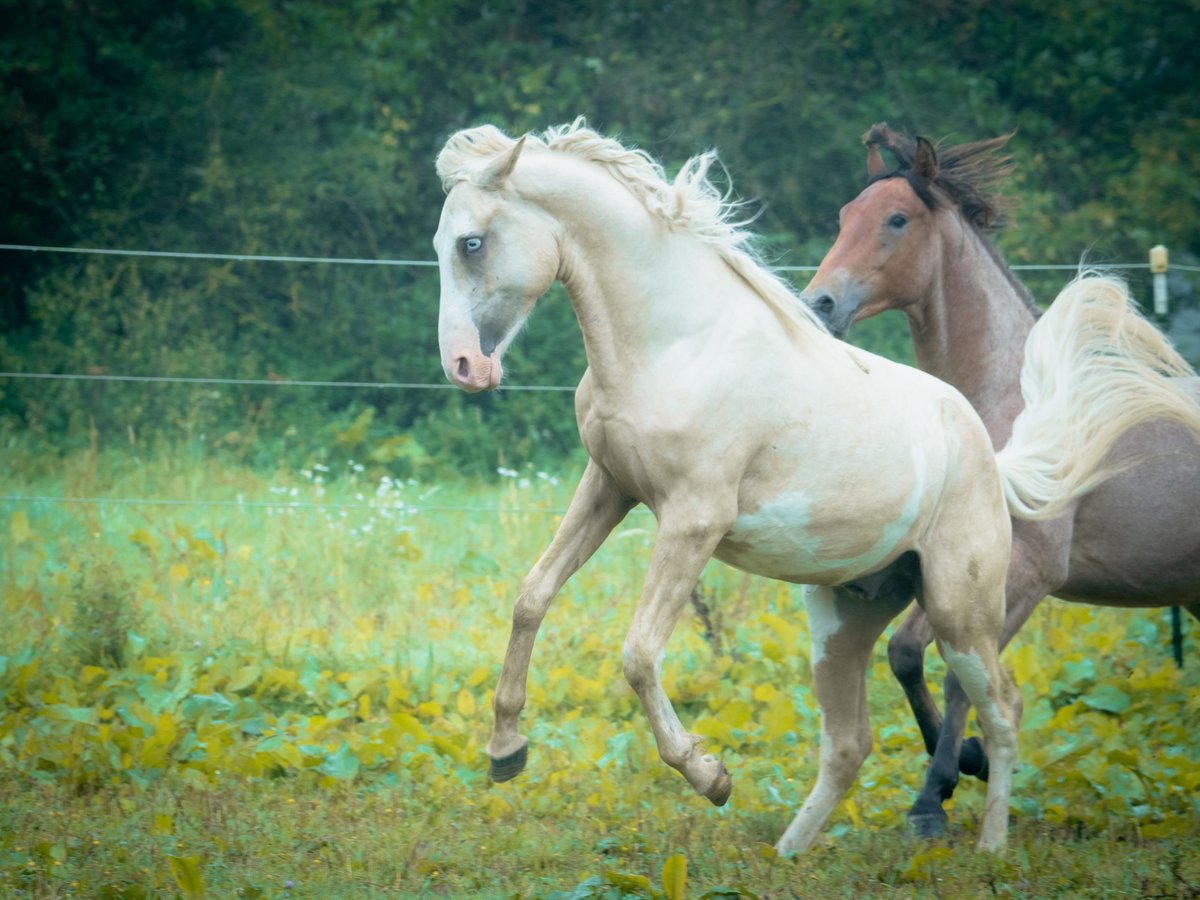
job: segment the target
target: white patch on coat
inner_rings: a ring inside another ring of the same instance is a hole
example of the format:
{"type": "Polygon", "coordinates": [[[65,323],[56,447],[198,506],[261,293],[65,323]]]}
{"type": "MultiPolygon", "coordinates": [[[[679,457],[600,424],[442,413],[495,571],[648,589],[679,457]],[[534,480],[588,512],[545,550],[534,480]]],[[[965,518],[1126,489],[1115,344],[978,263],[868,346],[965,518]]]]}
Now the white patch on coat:
{"type": "Polygon", "coordinates": [[[773,577],[796,578],[803,575],[818,576],[828,573],[843,573],[849,576],[865,574],[878,568],[910,534],[921,513],[921,504],[926,492],[928,460],[924,447],[914,443],[911,448],[913,467],[910,477],[912,487],[896,519],[883,524],[878,538],[871,546],[851,556],[831,557],[827,546],[829,537],[822,537],[820,524],[813,532],[809,528],[818,502],[808,493],[797,491],[783,494],[763,504],[755,512],[740,514],[715,555],[725,562],[756,573],[773,577]]]}
{"type": "Polygon", "coordinates": [[[815,586],[804,586],[804,597],[812,646],[810,663],[814,670],[824,657],[826,642],[841,629],[841,622],[832,593],[829,589],[815,586]]]}

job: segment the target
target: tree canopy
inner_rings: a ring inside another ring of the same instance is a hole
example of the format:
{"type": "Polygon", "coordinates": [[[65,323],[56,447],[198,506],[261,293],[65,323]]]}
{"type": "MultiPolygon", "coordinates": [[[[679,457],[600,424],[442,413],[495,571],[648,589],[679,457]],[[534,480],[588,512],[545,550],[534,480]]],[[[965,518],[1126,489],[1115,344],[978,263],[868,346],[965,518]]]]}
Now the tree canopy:
{"type": "MultiPolygon", "coordinates": [[[[1192,0],[1165,0],[1149,12],[1142,3],[884,0],[616,2],[413,0],[188,0],[107,4],[78,0],[0,0],[0,107],[6,139],[0,147],[0,227],[3,243],[271,255],[428,260],[442,196],[431,162],[448,134],[489,121],[515,134],[587,116],[592,125],[649,151],[671,168],[701,150],[717,147],[737,194],[753,203],[768,258],[780,265],[815,265],[834,239],[837,211],[864,183],[863,131],[877,120],[936,138],[975,140],[1014,130],[1016,225],[997,239],[1012,263],[1142,262],[1151,244],[1166,243],[1174,261],[1195,264],[1200,253],[1200,116],[1195,105],[1197,16],[1192,0]]],[[[101,257],[0,251],[0,353],[5,371],[440,383],[436,344],[437,274],[426,268],[101,257]]],[[[497,445],[508,463],[554,458],[576,445],[567,393],[468,398],[446,391],[227,388],[0,380],[0,413],[6,430],[30,430],[55,442],[134,435],[221,441],[241,454],[358,452],[393,466],[428,466],[432,455],[478,471],[495,466],[497,445]]],[[[566,302],[545,301],[507,366],[517,382],[569,385],[581,374],[585,358],[566,302]]],[[[871,348],[904,358],[907,335],[893,322],[866,331],[871,348]]],[[[1064,277],[1029,276],[1036,297],[1048,303],[1064,277]]],[[[1173,282],[1176,301],[1195,307],[1194,278],[1173,282]]]]}

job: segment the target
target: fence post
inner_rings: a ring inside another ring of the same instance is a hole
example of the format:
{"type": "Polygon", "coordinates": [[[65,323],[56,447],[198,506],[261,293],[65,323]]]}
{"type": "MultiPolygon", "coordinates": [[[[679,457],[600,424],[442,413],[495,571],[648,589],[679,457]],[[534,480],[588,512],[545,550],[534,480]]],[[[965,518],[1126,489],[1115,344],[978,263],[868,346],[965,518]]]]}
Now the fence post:
{"type": "MultiPolygon", "coordinates": [[[[1169,263],[1168,249],[1159,243],[1149,250],[1149,264],[1153,282],[1154,314],[1160,328],[1165,328],[1165,318],[1169,309],[1167,274],[1169,263]]],[[[1173,656],[1177,666],[1182,668],[1183,660],[1183,643],[1181,609],[1177,606],[1172,606],[1170,612],[1173,656]]]]}

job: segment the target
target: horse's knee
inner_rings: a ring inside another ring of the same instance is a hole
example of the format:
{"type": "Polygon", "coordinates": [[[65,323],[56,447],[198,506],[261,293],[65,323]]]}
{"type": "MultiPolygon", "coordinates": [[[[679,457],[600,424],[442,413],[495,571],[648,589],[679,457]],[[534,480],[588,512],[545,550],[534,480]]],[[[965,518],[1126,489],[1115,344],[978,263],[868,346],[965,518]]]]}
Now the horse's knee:
{"type": "Polygon", "coordinates": [[[889,664],[894,675],[901,684],[909,684],[923,680],[924,674],[923,662],[924,658],[924,647],[898,630],[889,640],[887,649],[889,664]]]}
{"type": "Polygon", "coordinates": [[[656,680],[657,672],[657,665],[654,657],[635,641],[627,639],[622,652],[623,673],[627,682],[636,693],[640,693],[642,689],[656,680]]]}
{"type": "Polygon", "coordinates": [[[835,737],[826,733],[827,749],[823,743],[822,762],[828,776],[833,778],[838,785],[847,789],[853,784],[859,770],[872,751],[873,745],[871,733],[869,726],[835,737]]]}

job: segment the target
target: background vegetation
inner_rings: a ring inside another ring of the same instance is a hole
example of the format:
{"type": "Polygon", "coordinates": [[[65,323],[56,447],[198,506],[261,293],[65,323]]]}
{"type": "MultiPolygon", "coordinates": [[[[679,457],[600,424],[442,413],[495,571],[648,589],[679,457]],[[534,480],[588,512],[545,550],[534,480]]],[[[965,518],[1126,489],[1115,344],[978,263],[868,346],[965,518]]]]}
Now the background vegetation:
{"type": "MultiPolygon", "coordinates": [[[[250,254],[427,260],[441,200],[431,161],[451,131],[487,120],[518,134],[579,116],[674,165],[709,146],[719,148],[738,194],[760,204],[765,254],[779,265],[815,265],[834,238],[837,208],[857,192],[864,175],[861,133],[879,119],[935,137],[969,141],[1013,130],[1019,225],[999,238],[1013,263],[1144,262],[1149,245],[1166,243],[1176,263],[1197,262],[1196,204],[1200,201],[1200,119],[1195,106],[1197,13],[1191,0],[1165,0],[1149,16],[1140,2],[840,0],[578,4],[574,2],[177,0],[171,3],[1,0],[0,239],[9,243],[250,254]]],[[[9,371],[440,383],[435,337],[436,273],[427,268],[188,261],[0,252],[0,366],[9,371]]],[[[576,446],[568,395],[464,397],[445,391],[345,391],[0,380],[1,427],[63,441],[205,440],[252,462],[324,452],[367,409],[364,442],[409,437],[382,450],[400,467],[425,465],[485,472],[504,462],[557,460],[576,446]]],[[[508,366],[513,383],[573,385],[585,364],[569,309],[558,295],[543,305],[508,366]]],[[[905,359],[906,333],[899,320],[862,330],[860,341],[905,359]]],[[[1048,303],[1066,275],[1030,275],[1036,295],[1048,303]]],[[[1173,286],[1177,304],[1196,306],[1194,279],[1180,275],[1173,286]]],[[[1132,273],[1143,296],[1145,274],[1132,273]]]]}
{"type": "MultiPolygon", "coordinates": [[[[1026,695],[1011,851],[1004,859],[970,855],[982,790],[961,786],[947,843],[924,847],[906,838],[902,818],[924,769],[915,731],[879,649],[870,698],[877,750],[818,850],[798,861],[775,860],[769,848],[815,776],[816,726],[802,604],[790,590],[713,565],[668,650],[666,680],[683,716],[729,763],[736,785],[730,806],[712,810],[658,761],[643,717],[620,675],[619,648],[653,535],[653,519],[635,513],[555,603],[536,651],[530,685],[531,770],[512,785],[489,786],[481,753],[516,582],[547,541],[580,466],[569,391],[463,396],[454,391],[280,386],[286,380],[440,384],[436,342],[437,275],[427,267],[194,260],[0,251],[0,372],[265,379],[267,385],[0,379],[0,896],[195,897],[529,896],[550,898],[918,895],[1199,896],[1200,667],[1170,663],[1164,615],[1045,604],[1005,658],[1026,695]]],[[[1013,131],[1018,225],[997,239],[1012,263],[1142,262],[1150,244],[1166,243],[1176,264],[1200,263],[1197,14],[1192,0],[1140,3],[853,0],[646,3],[254,0],[0,0],[0,242],[27,245],[426,261],[442,198],[431,162],[453,130],[489,120],[516,134],[585,116],[673,166],[707,147],[719,148],[737,193],[759,204],[764,254],[777,265],[815,265],[834,238],[837,210],[863,183],[862,132],[875,120],[958,141],[1013,131]]],[[[513,384],[573,385],[585,363],[569,307],[558,291],[542,303],[506,366],[513,384]]],[[[902,319],[882,317],[855,338],[898,359],[909,357],[902,319]]],[[[1200,317],[1194,274],[1177,270],[1171,280],[1178,329],[1200,317]]],[[[1036,296],[1048,303],[1068,274],[1027,273],[1036,296]]]]}

